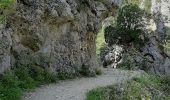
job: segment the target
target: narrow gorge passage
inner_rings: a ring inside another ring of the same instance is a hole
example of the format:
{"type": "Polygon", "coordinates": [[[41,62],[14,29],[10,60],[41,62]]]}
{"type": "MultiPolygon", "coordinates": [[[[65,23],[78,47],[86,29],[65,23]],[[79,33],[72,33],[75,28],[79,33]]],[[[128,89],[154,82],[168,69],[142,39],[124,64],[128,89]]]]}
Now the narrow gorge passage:
{"type": "Polygon", "coordinates": [[[27,93],[23,96],[23,100],[85,100],[86,94],[89,90],[99,87],[102,87],[111,85],[124,82],[128,80],[141,74],[141,72],[139,71],[126,71],[114,69],[104,69],[104,71],[102,75],[100,76],[89,78],[83,78],[71,80],[62,81],[56,84],[46,85],[48,86],[43,86],[38,89],[35,90],[35,91],[28,93],[27,93]]]}

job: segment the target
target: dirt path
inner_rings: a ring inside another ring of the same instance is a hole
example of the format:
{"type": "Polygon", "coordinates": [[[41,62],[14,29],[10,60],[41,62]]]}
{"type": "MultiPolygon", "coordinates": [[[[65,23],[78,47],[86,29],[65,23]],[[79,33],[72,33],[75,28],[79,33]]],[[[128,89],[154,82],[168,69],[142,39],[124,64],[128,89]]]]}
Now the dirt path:
{"type": "Polygon", "coordinates": [[[113,70],[107,70],[105,69],[103,75],[92,78],[83,78],[71,80],[63,81],[56,84],[52,84],[47,86],[41,87],[38,89],[30,93],[26,93],[23,97],[23,100],[84,100],[86,96],[86,93],[90,90],[94,88],[106,86],[111,85],[118,83],[122,83],[122,82],[130,79],[135,76],[140,75],[141,72],[131,71],[113,70]]]}

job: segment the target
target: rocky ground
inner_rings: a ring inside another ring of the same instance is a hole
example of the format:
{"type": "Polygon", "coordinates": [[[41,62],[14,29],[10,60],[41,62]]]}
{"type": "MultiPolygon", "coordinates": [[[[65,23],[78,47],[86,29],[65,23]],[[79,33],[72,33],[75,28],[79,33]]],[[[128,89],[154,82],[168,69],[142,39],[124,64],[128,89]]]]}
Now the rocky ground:
{"type": "Polygon", "coordinates": [[[117,83],[121,83],[130,79],[135,76],[137,76],[141,74],[141,72],[131,71],[126,71],[114,69],[104,69],[104,73],[100,76],[89,78],[80,78],[72,80],[62,81],[56,84],[52,84],[47,86],[43,86],[39,88],[34,91],[27,93],[23,96],[23,100],[84,100],[86,96],[86,93],[90,90],[94,88],[108,86],[108,85],[112,85],[117,83]]]}

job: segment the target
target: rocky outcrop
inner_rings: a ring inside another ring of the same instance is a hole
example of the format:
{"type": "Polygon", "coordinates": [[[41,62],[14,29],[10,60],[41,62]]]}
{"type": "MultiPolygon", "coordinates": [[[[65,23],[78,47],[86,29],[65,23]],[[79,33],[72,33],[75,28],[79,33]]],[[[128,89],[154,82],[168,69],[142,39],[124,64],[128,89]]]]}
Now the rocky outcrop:
{"type": "MultiPolygon", "coordinates": [[[[169,56],[165,51],[163,46],[162,45],[165,40],[168,33],[167,29],[169,25],[169,14],[168,14],[170,10],[168,10],[170,6],[168,2],[170,1],[163,1],[159,2],[156,0],[152,0],[152,5],[151,9],[153,16],[153,18],[154,22],[150,23],[150,26],[149,26],[152,30],[147,32],[146,36],[147,36],[148,39],[146,43],[138,49],[134,48],[133,45],[129,45],[129,47],[124,48],[124,52],[121,52],[124,54],[119,54],[120,57],[118,58],[122,58],[121,63],[116,67],[124,67],[130,69],[142,69],[152,73],[161,74],[169,74],[170,72],[170,60],[169,56]]],[[[115,57],[111,59],[106,59],[109,55],[116,55],[114,54],[116,53],[110,54],[110,51],[105,57],[106,62],[113,61],[111,60],[116,58],[115,57]]],[[[111,65],[116,64],[115,62],[112,62],[111,65]]],[[[114,34],[114,31],[113,32],[114,34]]]]}
{"type": "Polygon", "coordinates": [[[5,27],[5,31],[1,30],[0,35],[0,48],[2,48],[0,54],[0,73],[11,66],[18,66],[34,62],[38,66],[49,68],[51,71],[59,73],[70,74],[78,74],[82,67],[82,66],[86,66],[93,74],[95,68],[99,66],[96,58],[96,48],[95,46],[96,34],[99,29],[101,25],[102,20],[111,14],[111,10],[114,4],[121,4],[120,0],[108,0],[100,2],[93,0],[17,0],[16,9],[15,7],[15,12],[11,14],[8,18],[7,23],[5,27]]]}
{"type": "Polygon", "coordinates": [[[152,2],[151,12],[153,15],[153,19],[155,23],[156,27],[156,30],[152,30],[153,32],[147,36],[149,40],[148,41],[143,48],[140,48],[140,52],[137,54],[135,62],[139,64],[143,65],[141,68],[150,72],[158,74],[169,74],[170,72],[170,60],[169,56],[165,51],[162,45],[166,38],[167,34],[166,28],[168,27],[169,23],[168,18],[169,20],[169,15],[166,13],[168,9],[170,12],[169,7],[169,3],[165,3],[167,4],[164,3],[169,1],[160,0],[162,1],[158,2],[157,0],[151,0],[152,2]]]}

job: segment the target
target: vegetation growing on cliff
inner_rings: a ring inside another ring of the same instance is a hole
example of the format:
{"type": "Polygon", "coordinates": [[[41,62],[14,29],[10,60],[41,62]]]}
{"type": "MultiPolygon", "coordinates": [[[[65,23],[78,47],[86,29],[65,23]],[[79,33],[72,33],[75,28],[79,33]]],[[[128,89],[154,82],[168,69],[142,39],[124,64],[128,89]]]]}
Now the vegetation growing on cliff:
{"type": "MultiPolygon", "coordinates": [[[[143,6],[142,7],[147,13],[151,13],[151,9],[152,3],[151,5],[151,0],[124,0],[123,4],[125,5],[130,4],[134,4],[139,6],[143,6]]],[[[160,2],[160,0],[157,0],[157,2],[160,2]]]]}
{"type": "Polygon", "coordinates": [[[15,0],[0,0],[0,23],[3,23],[5,21],[8,14],[11,10],[12,5],[17,1],[15,0]]]}
{"type": "Polygon", "coordinates": [[[0,8],[3,9],[7,9],[17,0],[0,0],[0,8]]]}
{"type": "Polygon", "coordinates": [[[129,4],[134,4],[139,6],[140,4],[140,0],[124,0],[123,4],[126,4],[124,5],[129,4]]]}
{"type": "Polygon", "coordinates": [[[116,24],[115,28],[108,27],[105,29],[105,33],[109,34],[108,35],[107,37],[110,41],[109,45],[110,44],[121,44],[126,45],[130,43],[137,44],[141,44],[144,40],[140,37],[143,36],[144,36],[144,23],[145,25],[144,21],[143,16],[144,18],[144,11],[137,6],[139,5],[135,5],[129,4],[130,5],[126,5],[119,10],[119,14],[118,15],[116,24]],[[114,31],[116,32],[111,32],[114,31]]]}

